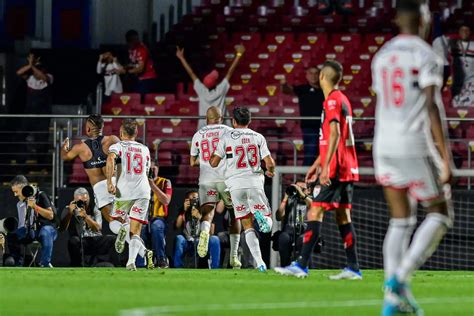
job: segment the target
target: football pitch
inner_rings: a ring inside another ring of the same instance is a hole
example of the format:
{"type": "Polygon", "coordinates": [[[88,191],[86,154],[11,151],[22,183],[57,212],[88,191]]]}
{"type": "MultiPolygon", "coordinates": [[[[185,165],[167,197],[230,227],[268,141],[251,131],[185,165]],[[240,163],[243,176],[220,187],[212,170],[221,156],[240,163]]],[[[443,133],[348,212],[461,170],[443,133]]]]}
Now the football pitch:
{"type": "MultiPolygon", "coordinates": [[[[383,271],[365,270],[363,281],[329,281],[328,276],[336,271],[322,270],[312,270],[308,279],[298,279],[280,276],[271,271],[264,273],[252,270],[139,270],[135,272],[127,271],[123,268],[107,269],[103,268],[89,269],[79,269],[61,268],[49,269],[1,268],[0,273],[0,315],[108,315],[131,316],[166,315],[334,315],[350,316],[355,315],[380,315],[383,271]]],[[[439,272],[423,271],[416,274],[413,284],[413,290],[426,315],[458,316],[474,316],[474,272],[439,272]]]]}

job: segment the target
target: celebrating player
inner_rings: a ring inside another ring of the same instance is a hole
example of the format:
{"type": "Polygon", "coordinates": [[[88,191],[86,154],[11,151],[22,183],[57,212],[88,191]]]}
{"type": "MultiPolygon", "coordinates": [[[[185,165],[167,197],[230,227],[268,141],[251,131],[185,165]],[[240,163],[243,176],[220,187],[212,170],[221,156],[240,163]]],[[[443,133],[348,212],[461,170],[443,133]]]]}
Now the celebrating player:
{"type": "Polygon", "coordinates": [[[342,65],[335,61],[325,61],[320,73],[320,84],[325,97],[322,119],[322,126],[320,134],[320,154],[308,171],[306,177],[306,182],[315,182],[319,175],[319,182],[321,186],[321,191],[314,199],[311,207],[307,215],[308,225],[304,235],[303,245],[298,259],[289,266],[275,268],[276,272],[285,275],[292,275],[304,279],[308,274],[308,262],[321,233],[324,211],[335,210],[336,220],[344,245],[348,265],[340,274],[329,277],[334,280],[345,279],[362,279],[357,256],[355,229],[351,221],[352,198],[353,192],[353,182],[359,180],[358,166],[352,130],[352,110],[350,102],[344,94],[336,88],[342,77],[342,65]]]}
{"type": "Polygon", "coordinates": [[[267,169],[266,174],[269,178],[274,176],[275,163],[268,149],[265,138],[260,134],[248,128],[251,121],[250,111],[246,108],[239,107],[234,109],[232,122],[235,130],[229,131],[222,136],[214,153],[211,158],[210,165],[215,169],[223,159],[225,164],[225,184],[229,188],[236,219],[240,219],[244,229],[246,242],[253,257],[256,261],[258,270],[262,272],[266,271],[266,265],[262,258],[258,239],[252,221],[256,220],[261,231],[265,233],[271,231],[272,224],[270,207],[264,191],[264,173],[261,166],[262,159],[265,163],[267,169]]]}
{"type": "Polygon", "coordinates": [[[129,270],[136,270],[135,262],[138,253],[141,257],[146,257],[147,261],[147,268],[153,268],[153,251],[147,250],[140,236],[142,224],[147,224],[147,215],[151,191],[148,176],[151,163],[149,150],[146,146],[135,141],[137,134],[137,121],[130,119],[125,119],[122,123],[120,130],[120,142],[113,145],[109,148],[109,153],[107,158],[106,171],[108,192],[115,195],[115,199],[112,212],[111,217],[115,219],[121,218],[123,223],[119,229],[115,246],[118,253],[123,252],[125,242],[129,236],[129,258],[126,267],[129,270]],[[117,169],[117,186],[115,186],[112,180],[115,173],[116,161],[119,158],[121,162],[117,169]],[[129,218],[130,223],[126,222],[129,218]]]}
{"type": "MultiPolygon", "coordinates": [[[[212,168],[209,163],[212,154],[215,150],[219,141],[223,134],[232,128],[222,124],[222,117],[220,109],[214,106],[208,109],[206,114],[207,120],[207,125],[196,132],[192,140],[190,155],[190,166],[200,166],[199,189],[199,195],[201,199],[201,206],[200,210],[202,215],[201,224],[201,231],[197,251],[200,257],[205,257],[208,251],[209,234],[214,214],[214,209],[219,201],[223,200],[225,207],[233,217],[232,203],[224,181],[224,163],[219,164],[217,168],[212,168]]],[[[240,240],[240,222],[234,218],[230,230],[230,265],[234,268],[240,268],[241,264],[238,258],[238,248],[240,240]]]]}
{"type": "Polygon", "coordinates": [[[65,139],[61,148],[61,158],[66,161],[74,160],[78,156],[82,161],[90,183],[93,188],[96,206],[100,209],[104,218],[109,222],[111,221],[110,215],[111,205],[115,197],[107,192],[107,188],[105,170],[107,155],[110,146],[121,141],[115,136],[103,136],[102,133],[104,122],[100,115],[91,115],[87,118],[85,128],[88,139],[85,141],[75,145],[70,149],[69,138],[65,139]]]}
{"type": "Polygon", "coordinates": [[[415,0],[398,0],[396,21],[401,33],[383,46],[373,59],[372,66],[373,89],[377,94],[376,123],[374,149],[374,161],[377,180],[383,186],[386,199],[389,206],[391,218],[384,242],[385,297],[382,315],[387,316],[403,313],[423,314],[410,292],[409,281],[414,271],[430,257],[453,222],[453,213],[451,203],[448,198],[451,173],[451,156],[441,119],[444,109],[439,97],[439,91],[443,83],[443,62],[432,49],[418,34],[425,32],[430,16],[427,5],[421,5],[415,0]],[[410,238],[416,224],[416,211],[417,201],[426,207],[428,214],[417,230],[409,247],[410,238]]]}

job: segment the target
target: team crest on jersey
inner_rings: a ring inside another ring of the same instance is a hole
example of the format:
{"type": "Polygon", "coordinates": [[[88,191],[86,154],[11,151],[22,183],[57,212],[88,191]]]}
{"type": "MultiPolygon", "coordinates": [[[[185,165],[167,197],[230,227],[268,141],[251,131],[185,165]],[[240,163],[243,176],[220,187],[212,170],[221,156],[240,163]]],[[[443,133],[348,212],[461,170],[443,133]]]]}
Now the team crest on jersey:
{"type": "Polygon", "coordinates": [[[336,104],[337,104],[336,100],[328,100],[328,109],[330,110],[334,110],[336,108],[336,104]]]}
{"type": "Polygon", "coordinates": [[[239,205],[235,207],[235,209],[237,212],[241,212],[246,210],[246,206],[244,205],[239,205]]]}
{"type": "Polygon", "coordinates": [[[266,209],[266,206],[262,204],[258,204],[254,205],[254,210],[258,210],[261,211],[266,209]]]}
{"type": "Polygon", "coordinates": [[[213,190],[209,190],[208,192],[207,190],[207,196],[210,196],[208,197],[213,196],[217,196],[217,191],[213,190]]]}

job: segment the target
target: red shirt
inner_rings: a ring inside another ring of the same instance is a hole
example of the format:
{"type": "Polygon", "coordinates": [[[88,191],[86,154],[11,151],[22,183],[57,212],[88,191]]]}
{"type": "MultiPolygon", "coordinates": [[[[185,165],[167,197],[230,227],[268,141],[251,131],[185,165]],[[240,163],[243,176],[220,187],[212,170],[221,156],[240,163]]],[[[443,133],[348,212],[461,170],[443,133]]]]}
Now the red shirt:
{"type": "Polygon", "coordinates": [[[140,61],[144,63],[144,69],[142,73],[138,75],[138,79],[141,80],[152,79],[157,77],[156,73],[154,68],[153,61],[150,56],[149,52],[147,48],[143,43],[139,43],[135,48],[129,50],[129,58],[132,64],[138,65],[140,61]]]}
{"type": "Polygon", "coordinates": [[[329,147],[330,125],[331,121],[337,121],[340,125],[340,139],[337,148],[329,165],[329,178],[333,179],[337,178],[342,182],[350,182],[359,180],[359,174],[357,157],[355,147],[354,138],[352,130],[352,108],[350,103],[346,96],[339,90],[334,90],[328,96],[323,105],[322,124],[319,143],[321,164],[324,165],[329,147]]]}

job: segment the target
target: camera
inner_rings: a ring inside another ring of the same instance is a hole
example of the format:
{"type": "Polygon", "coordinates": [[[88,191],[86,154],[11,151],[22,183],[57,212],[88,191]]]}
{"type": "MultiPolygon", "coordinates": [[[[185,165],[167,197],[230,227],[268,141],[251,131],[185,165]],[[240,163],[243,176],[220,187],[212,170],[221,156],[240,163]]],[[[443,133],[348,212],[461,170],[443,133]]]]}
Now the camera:
{"type": "Polygon", "coordinates": [[[154,169],[155,168],[150,168],[149,172],[148,173],[148,177],[149,179],[153,179],[155,178],[154,169]]]}
{"type": "Polygon", "coordinates": [[[287,197],[292,197],[298,195],[298,191],[297,190],[294,186],[291,185],[287,187],[285,193],[289,196],[287,197]]]}
{"type": "Polygon", "coordinates": [[[199,198],[194,198],[196,199],[191,199],[190,202],[191,209],[194,208],[199,208],[200,202],[199,198]]]}
{"type": "Polygon", "coordinates": [[[39,191],[37,187],[32,185],[27,185],[22,188],[22,195],[27,198],[34,197],[35,197],[38,195],[39,191]]]}
{"type": "Polygon", "coordinates": [[[18,220],[14,217],[7,217],[1,220],[0,221],[0,233],[5,234],[6,236],[6,234],[14,232],[17,229],[18,225],[18,220]]]}
{"type": "Polygon", "coordinates": [[[78,200],[77,202],[76,200],[74,204],[78,207],[76,208],[84,208],[85,206],[85,202],[82,200],[78,200]]]}

